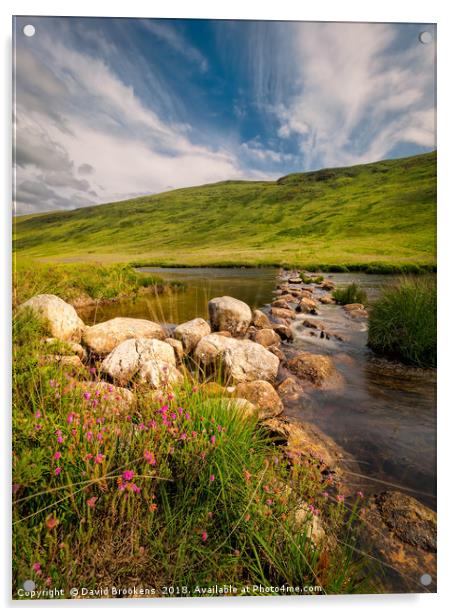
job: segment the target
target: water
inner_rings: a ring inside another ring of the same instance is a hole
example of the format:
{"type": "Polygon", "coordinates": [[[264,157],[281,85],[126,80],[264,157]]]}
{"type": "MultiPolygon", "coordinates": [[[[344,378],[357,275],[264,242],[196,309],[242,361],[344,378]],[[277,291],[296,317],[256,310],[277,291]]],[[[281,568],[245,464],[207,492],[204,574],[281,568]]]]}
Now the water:
{"type": "Polygon", "coordinates": [[[185,290],[156,297],[150,294],[138,297],[134,302],[130,300],[108,304],[79,311],[86,323],[92,324],[118,316],[125,316],[150,319],[161,322],[177,324],[198,317],[208,318],[207,301],[214,297],[229,295],[245,302],[253,308],[258,308],[271,301],[272,293],[276,284],[277,270],[273,268],[160,268],[144,267],[140,271],[157,274],[167,281],[180,281],[186,284],[185,290]]]}
{"type": "MultiPolygon", "coordinates": [[[[321,305],[318,317],[304,317],[319,319],[329,329],[343,336],[344,342],[312,337],[299,319],[294,323],[295,341],[289,348],[284,347],[287,354],[303,350],[330,355],[345,381],[345,387],[338,392],[310,390],[299,400],[287,404],[286,411],[288,415],[315,424],[331,437],[357,460],[362,474],[371,478],[367,481],[353,476],[353,489],[360,487],[366,492],[381,491],[389,487],[375,480],[396,484],[429,506],[436,508],[436,380],[434,371],[415,370],[376,357],[366,346],[367,332],[366,322],[351,320],[339,306],[321,305]]],[[[263,306],[272,300],[278,273],[276,269],[223,268],[143,268],[144,271],[156,273],[168,281],[179,280],[186,283],[186,289],[178,293],[158,297],[144,296],[136,300],[110,304],[80,312],[86,323],[98,322],[117,316],[127,316],[157,320],[168,323],[179,323],[199,316],[207,318],[207,302],[211,297],[230,295],[246,302],[253,308],[263,306]]],[[[383,285],[391,284],[395,280],[391,276],[348,273],[330,276],[338,286],[355,281],[365,289],[370,299],[375,299],[383,285]]]]}

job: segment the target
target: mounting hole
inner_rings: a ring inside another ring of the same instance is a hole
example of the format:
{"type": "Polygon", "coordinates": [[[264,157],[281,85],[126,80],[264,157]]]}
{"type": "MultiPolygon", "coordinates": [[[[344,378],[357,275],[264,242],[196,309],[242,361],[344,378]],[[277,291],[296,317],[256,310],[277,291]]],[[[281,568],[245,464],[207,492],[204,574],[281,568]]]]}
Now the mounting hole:
{"type": "Polygon", "coordinates": [[[424,44],[428,44],[432,42],[433,40],[433,36],[431,32],[427,31],[424,31],[419,34],[419,38],[420,42],[424,44]]]}
{"type": "Polygon", "coordinates": [[[425,586],[429,586],[430,585],[432,581],[432,576],[426,573],[422,575],[420,579],[421,584],[425,586]]]}
{"type": "Polygon", "coordinates": [[[32,37],[34,36],[36,31],[34,26],[31,24],[26,24],[22,29],[23,34],[28,37],[32,37]]]}

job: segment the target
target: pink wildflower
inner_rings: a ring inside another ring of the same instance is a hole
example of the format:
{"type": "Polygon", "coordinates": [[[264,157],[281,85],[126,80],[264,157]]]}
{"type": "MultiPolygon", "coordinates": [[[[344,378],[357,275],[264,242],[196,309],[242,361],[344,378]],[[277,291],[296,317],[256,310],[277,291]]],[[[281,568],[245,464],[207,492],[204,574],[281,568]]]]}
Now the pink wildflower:
{"type": "Polygon", "coordinates": [[[95,456],[94,461],[97,464],[101,464],[103,462],[104,456],[103,454],[99,453],[95,456]]]}
{"type": "Polygon", "coordinates": [[[122,476],[124,480],[129,481],[133,479],[134,477],[134,471],[130,470],[125,470],[122,476]]]}
{"type": "Polygon", "coordinates": [[[57,441],[59,444],[63,443],[63,438],[64,437],[60,436],[58,438],[57,436],[57,441]]]}
{"type": "Polygon", "coordinates": [[[88,400],[92,397],[91,396],[90,392],[84,392],[83,397],[87,400],[88,400]]]}
{"type": "Polygon", "coordinates": [[[214,436],[213,434],[210,438],[210,440],[211,444],[215,444],[216,440],[215,434],[214,436]]]}
{"type": "Polygon", "coordinates": [[[344,502],[345,500],[345,496],[340,494],[336,496],[337,501],[340,502],[344,502]]]}
{"type": "Polygon", "coordinates": [[[356,493],[357,495],[360,499],[364,498],[364,495],[362,491],[359,491],[356,493]]]}
{"type": "Polygon", "coordinates": [[[54,472],[56,476],[60,475],[61,471],[62,471],[61,467],[56,467],[56,468],[54,472]]]}
{"type": "Polygon", "coordinates": [[[35,418],[39,419],[41,416],[41,412],[38,410],[35,414],[35,418]]]}
{"type": "Polygon", "coordinates": [[[214,482],[215,480],[215,475],[213,474],[211,474],[209,480],[211,481],[209,482],[214,482]]]}
{"type": "Polygon", "coordinates": [[[180,439],[181,440],[185,440],[187,439],[187,435],[185,432],[181,434],[180,439]]]}
{"type": "Polygon", "coordinates": [[[87,504],[90,508],[94,508],[97,500],[97,498],[96,496],[92,496],[87,500],[87,504]]]}
{"type": "Polygon", "coordinates": [[[56,460],[60,459],[61,457],[61,453],[60,451],[56,451],[54,454],[53,458],[56,460]]]}
{"type": "Polygon", "coordinates": [[[38,572],[42,571],[41,570],[41,564],[37,562],[32,565],[32,567],[33,571],[38,572]]]}
{"type": "Polygon", "coordinates": [[[203,542],[207,541],[208,535],[206,531],[203,531],[201,537],[203,542]]]}
{"type": "Polygon", "coordinates": [[[51,530],[57,526],[58,525],[58,521],[55,517],[51,515],[46,520],[46,525],[49,530],[51,530]]]}

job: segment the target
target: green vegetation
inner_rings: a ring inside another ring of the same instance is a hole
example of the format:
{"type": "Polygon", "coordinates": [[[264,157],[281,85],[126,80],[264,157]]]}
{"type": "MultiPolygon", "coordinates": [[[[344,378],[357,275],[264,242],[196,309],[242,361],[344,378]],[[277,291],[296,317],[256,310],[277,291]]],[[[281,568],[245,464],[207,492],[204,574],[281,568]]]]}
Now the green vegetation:
{"type": "Polygon", "coordinates": [[[54,294],[71,303],[80,304],[92,300],[104,301],[134,296],[141,292],[150,291],[161,293],[167,288],[180,287],[181,283],[165,284],[161,278],[136,271],[131,265],[114,264],[110,265],[73,263],[67,264],[46,264],[27,260],[16,262],[15,267],[13,285],[13,304],[17,305],[25,301],[34,295],[48,293],[54,294]]]}
{"type": "Polygon", "coordinates": [[[369,316],[369,327],[368,344],[375,351],[381,354],[398,359],[408,364],[423,367],[436,367],[437,359],[437,288],[435,278],[405,278],[396,285],[385,288],[380,299],[373,304],[369,316]]]}
{"type": "Polygon", "coordinates": [[[332,295],[336,302],[337,303],[343,305],[356,303],[365,304],[367,299],[366,293],[357,283],[352,283],[346,287],[341,287],[333,291],[332,295]]]}
{"type": "Polygon", "coordinates": [[[264,182],[232,181],[176,190],[122,202],[38,215],[15,218],[14,245],[19,259],[27,256],[35,259],[116,262],[133,262],[145,265],[280,265],[317,270],[343,270],[362,269],[376,273],[396,271],[418,272],[436,268],[436,152],[413,157],[350,167],[289,175],[276,181],[264,182]]]}
{"type": "MultiPolygon", "coordinates": [[[[324,491],[335,492],[316,464],[290,464],[279,445],[255,421],[228,409],[225,398],[205,396],[204,389],[189,382],[180,390],[164,390],[160,397],[135,385],[136,402],[127,408],[118,401],[114,387],[98,381],[96,367],[70,370],[42,362],[41,337],[46,334],[42,323],[29,311],[22,311],[14,321],[13,436],[13,595],[17,597],[18,581],[33,579],[39,588],[104,587],[155,587],[158,595],[166,594],[164,587],[188,587],[188,594],[195,594],[194,585],[232,584],[238,587],[247,584],[313,586],[313,593],[369,592],[364,565],[352,549],[356,504],[354,510],[324,491]],[[310,528],[323,514],[327,523],[327,534],[320,540],[311,535],[310,528]]],[[[249,594],[262,594],[252,589],[249,594]]]]}

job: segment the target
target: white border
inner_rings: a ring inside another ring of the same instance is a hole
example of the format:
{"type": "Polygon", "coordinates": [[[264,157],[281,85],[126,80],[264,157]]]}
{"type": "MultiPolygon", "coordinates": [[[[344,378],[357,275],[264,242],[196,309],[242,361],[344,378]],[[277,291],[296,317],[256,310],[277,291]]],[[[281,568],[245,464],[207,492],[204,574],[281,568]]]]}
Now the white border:
{"type": "Polygon", "coordinates": [[[10,124],[11,103],[11,15],[60,15],[146,17],[174,17],[248,19],[284,19],[316,21],[361,21],[438,23],[438,116],[439,218],[438,222],[439,242],[439,434],[439,514],[439,590],[437,595],[353,596],[303,598],[233,599],[161,601],[96,601],[70,602],[68,608],[103,609],[123,609],[184,610],[192,613],[210,609],[274,612],[282,608],[295,615],[305,610],[343,614],[364,612],[393,614],[408,612],[429,615],[437,609],[446,614],[445,607],[454,604],[452,595],[454,563],[454,509],[449,501],[454,494],[454,457],[450,460],[448,455],[454,445],[456,405],[451,385],[454,380],[454,304],[455,234],[455,201],[454,186],[456,182],[454,70],[456,23],[451,14],[451,3],[445,0],[421,1],[378,0],[377,4],[352,0],[330,0],[308,3],[289,0],[266,4],[265,0],[232,0],[218,3],[205,0],[154,2],[131,0],[122,4],[104,3],[98,0],[58,1],[52,0],[9,2],[2,3],[1,38],[3,50],[1,92],[3,139],[0,151],[3,194],[1,254],[2,308],[1,328],[0,391],[2,395],[2,451],[1,466],[3,506],[0,510],[5,549],[1,555],[0,592],[4,607],[24,611],[67,607],[64,603],[53,601],[35,603],[10,602],[10,559],[9,470],[10,354],[10,273],[11,133],[10,124]]]}

